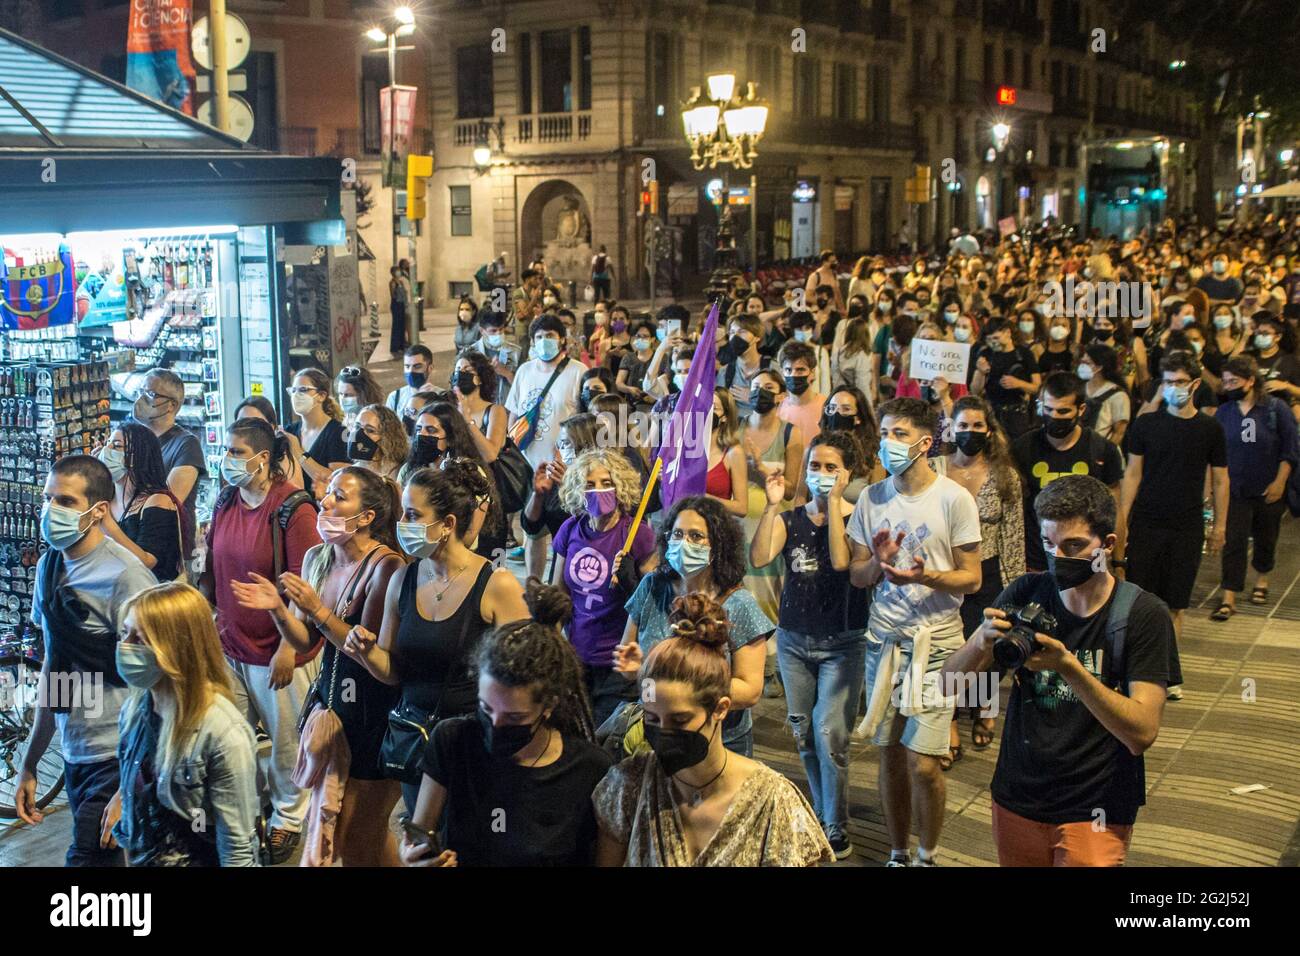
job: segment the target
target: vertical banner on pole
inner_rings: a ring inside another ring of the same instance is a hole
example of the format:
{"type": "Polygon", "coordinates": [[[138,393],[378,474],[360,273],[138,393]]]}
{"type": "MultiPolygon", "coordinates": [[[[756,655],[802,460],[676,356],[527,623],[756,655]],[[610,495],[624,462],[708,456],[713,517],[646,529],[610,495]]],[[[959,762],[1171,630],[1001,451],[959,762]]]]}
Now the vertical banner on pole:
{"type": "Polygon", "coordinates": [[[127,42],[126,85],[160,103],[194,116],[195,69],[190,54],[192,19],[192,0],[131,0],[127,42]]]}
{"type": "Polygon", "coordinates": [[[417,88],[410,86],[391,85],[381,89],[381,144],[384,187],[401,188],[405,185],[406,157],[410,153],[414,124],[417,88]]]}

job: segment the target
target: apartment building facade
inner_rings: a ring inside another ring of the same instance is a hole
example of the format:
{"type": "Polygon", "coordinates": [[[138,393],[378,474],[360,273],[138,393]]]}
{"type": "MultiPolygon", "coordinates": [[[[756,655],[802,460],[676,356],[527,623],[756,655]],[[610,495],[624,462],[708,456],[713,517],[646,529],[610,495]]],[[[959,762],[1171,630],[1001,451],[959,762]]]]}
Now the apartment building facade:
{"type": "MultiPolygon", "coordinates": [[[[441,304],[472,288],[475,270],[504,251],[512,274],[540,255],[557,278],[585,285],[592,255],[604,245],[612,262],[616,296],[645,295],[644,224],[637,202],[648,177],[658,182],[660,214],[676,236],[681,275],[697,281],[711,269],[718,218],[717,187],[757,187],[732,207],[742,263],[753,243],[760,261],[807,256],[829,246],[842,254],[897,248],[900,239],[941,242],[951,227],[992,227],[1005,218],[1079,220],[1087,180],[1083,145],[1093,140],[1166,136],[1173,147],[1192,132],[1190,105],[1168,81],[1171,52],[1151,27],[1125,32],[1100,0],[608,0],[579,5],[561,0],[424,0],[413,3],[418,29],[398,58],[397,82],[419,86],[418,148],[436,156],[426,219],[397,255],[413,253],[430,302],[441,304]],[[740,88],[752,81],[771,108],[752,170],[693,169],[682,129],[681,104],[715,72],[733,72],[740,88]],[[930,203],[909,205],[903,186],[919,162],[930,167],[934,189],[930,203]],[[995,145],[994,125],[1005,124],[1007,136],[995,145]]],[[[227,0],[250,27],[253,48],[240,82],[257,118],[253,142],[270,150],[351,158],[374,203],[362,234],[374,256],[366,294],[382,302],[390,257],[391,192],[379,186],[379,89],[388,82],[388,65],[362,32],[394,5],[386,0],[227,0]]],[[[61,0],[42,5],[46,21],[40,41],[64,54],[120,79],[124,54],[126,0],[61,0]]]]}

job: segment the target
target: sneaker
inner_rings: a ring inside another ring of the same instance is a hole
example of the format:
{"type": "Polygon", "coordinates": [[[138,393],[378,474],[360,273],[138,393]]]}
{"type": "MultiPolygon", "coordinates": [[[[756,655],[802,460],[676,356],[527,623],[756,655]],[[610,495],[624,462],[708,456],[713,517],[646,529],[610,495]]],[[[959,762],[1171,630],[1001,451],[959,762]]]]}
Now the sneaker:
{"type": "Polygon", "coordinates": [[[779,674],[774,673],[765,678],[763,690],[763,697],[768,699],[779,698],[784,696],[783,686],[780,680],[779,674]]]}
{"type": "Polygon", "coordinates": [[[845,833],[837,829],[827,830],[826,835],[837,861],[841,861],[850,857],[853,852],[853,845],[845,833]]]}
{"type": "Polygon", "coordinates": [[[1167,700],[1176,702],[1184,699],[1184,694],[1182,685],[1172,685],[1167,688],[1167,700]]]}
{"type": "Polygon", "coordinates": [[[913,867],[938,867],[939,865],[935,859],[923,859],[918,856],[917,858],[911,861],[909,865],[913,867]]]}
{"type": "Polygon", "coordinates": [[[286,830],[282,828],[272,827],[269,831],[267,840],[272,865],[278,865],[288,860],[292,855],[300,840],[300,833],[286,830]]]}
{"type": "Polygon", "coordinates": [[[907,867],[912,865],[912,859],[909,853],[901,857],[897,857],[891,854],[885,865],[887,867],[907,867]]]}
{"type": "Polygon", "coordinates": [[[514,562],[524,562],[524,546],[518,546],[509,551],[507,555],[507,559],[514,562]]]}

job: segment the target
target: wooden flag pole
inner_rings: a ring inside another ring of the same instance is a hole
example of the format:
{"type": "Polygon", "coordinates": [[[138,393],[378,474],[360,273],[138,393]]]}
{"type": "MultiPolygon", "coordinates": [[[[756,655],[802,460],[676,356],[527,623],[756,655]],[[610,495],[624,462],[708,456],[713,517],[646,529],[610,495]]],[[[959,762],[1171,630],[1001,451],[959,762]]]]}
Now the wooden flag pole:
{"type": "Polygon", "coordinates": [[[662,458],[657,457],[655,461],[648,479],[647,484],[633,521],[630,527],[628,535],[620,553],[625,555],[631,550],[635,536],[644,517],[652,491],[657,481],[662,465],[662,458]]]}

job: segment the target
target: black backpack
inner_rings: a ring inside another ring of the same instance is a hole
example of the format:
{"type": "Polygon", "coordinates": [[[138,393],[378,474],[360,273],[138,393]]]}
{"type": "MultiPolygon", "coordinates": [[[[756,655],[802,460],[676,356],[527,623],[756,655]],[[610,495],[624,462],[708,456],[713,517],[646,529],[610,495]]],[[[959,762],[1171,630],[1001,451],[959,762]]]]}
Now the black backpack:
{"type": "Polygon", "coordinates": [[[1124,390],[1118,386],[1112,386],[1095,396],[1086,398],[1084,412],[1081,423],[1084,427],[1095,430],[1100,413],[1106,401],[1113,395],[1124,390]]]}

